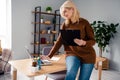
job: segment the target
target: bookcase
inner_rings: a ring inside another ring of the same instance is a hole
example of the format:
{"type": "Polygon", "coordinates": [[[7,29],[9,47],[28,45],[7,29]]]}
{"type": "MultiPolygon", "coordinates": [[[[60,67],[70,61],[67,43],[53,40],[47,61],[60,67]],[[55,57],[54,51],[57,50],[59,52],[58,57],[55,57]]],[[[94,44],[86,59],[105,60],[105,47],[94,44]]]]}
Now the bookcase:
{"type": "Polygon", "coordinates": [[[32,43],[31,43],[33,46],[33,55],[36,56],[38,56],[43,53],[42,52],[43,47],[48,46],[53,46],[56,39],[59,33],[61,22],[61,17],[59,13],[59,10],[55,10],[54,13],[43,12],[41,9],[41,6],[37,6],[39,7],[35,7],[35,10],[31,12],[34,14],[34,22],[31,23],[34,25],[34,31],[32,32],[33,36],[33,38],[34,38],[32,43]]]}

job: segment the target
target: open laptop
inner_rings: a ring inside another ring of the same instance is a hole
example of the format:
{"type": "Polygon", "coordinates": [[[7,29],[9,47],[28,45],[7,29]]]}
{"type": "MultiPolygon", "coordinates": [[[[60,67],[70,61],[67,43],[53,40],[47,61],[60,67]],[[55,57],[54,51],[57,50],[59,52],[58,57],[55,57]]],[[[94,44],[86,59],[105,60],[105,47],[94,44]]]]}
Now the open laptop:
{"type": "Polygon", "coordinates": [[[62,43],[65,45],[70,46],[68,45],[73,46],[78,46],[74,41],[75,37],[76,38],[80,39],[80,30],[60,30],[61,35],[62,39],[62,43]]]}
{"type": "MultiPolygon", "coordinates": [[[[41,66],[51,65],[52,63],[48,60],[41,60],[41,66]]],[[[32,59],[33,57],[31,55],[30,51],[26,45],[25,47],[26,51],[29,58],[32,59]]]]}

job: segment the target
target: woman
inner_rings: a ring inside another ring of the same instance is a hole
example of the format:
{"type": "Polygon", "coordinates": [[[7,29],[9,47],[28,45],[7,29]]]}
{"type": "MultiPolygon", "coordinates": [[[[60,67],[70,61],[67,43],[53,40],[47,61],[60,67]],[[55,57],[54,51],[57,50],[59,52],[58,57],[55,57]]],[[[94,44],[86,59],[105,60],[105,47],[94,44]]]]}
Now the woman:
{"type": "MultiPolygon", "coordinates": [[[[61,28],[63,30],[69,30],[67,29],[72,30],[80,30],[80,35],[81,39],[74,39],[74,42],[79,46],[70,46],[64,45],[63,44],[66,55],[66,63],[67,71],[65,80],[75,80],[78,70],[80,67],[80,71],[79,80],[89,80],[90,77],[93,69],[96,57],[95,52],[93,48],[94,43],[95,45],[94,33],[91,26],[90,25],[88,21],[82,18],[80,18],[78,10],[77,11],[76,7],[72,1],[68,0],[63,3],[63,4],[60,8],[60,13],[61,15],[65,20],[62,25],[61,28]]],[[[50,52],[46,57],[44,55],[44,58],[50,58],[56,53],[61,46],[62,45],[62,41],[61,34],[60,34],[55,44],[52,48],[50,52]]]]}

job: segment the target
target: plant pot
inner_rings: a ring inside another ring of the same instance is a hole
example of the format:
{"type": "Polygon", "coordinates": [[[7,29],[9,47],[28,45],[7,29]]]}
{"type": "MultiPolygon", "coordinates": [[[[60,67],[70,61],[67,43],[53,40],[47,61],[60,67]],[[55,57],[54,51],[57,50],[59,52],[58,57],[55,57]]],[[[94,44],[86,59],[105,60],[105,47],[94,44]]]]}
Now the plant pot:
{"type": "Polygon", "coordinates": [[[48,9],[47,13],[51,13],[50,9],[49,11],[48,9]]]}

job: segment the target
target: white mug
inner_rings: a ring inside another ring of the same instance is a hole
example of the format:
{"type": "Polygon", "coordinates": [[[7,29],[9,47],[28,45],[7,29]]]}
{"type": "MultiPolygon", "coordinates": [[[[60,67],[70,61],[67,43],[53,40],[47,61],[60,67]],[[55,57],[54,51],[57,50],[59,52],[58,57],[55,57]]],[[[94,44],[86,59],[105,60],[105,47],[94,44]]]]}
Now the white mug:
{"type": "Polygon", "coordinates": [[[31,70],[31,72],[37,72],[38,70],[38,66],[34,67],[32,65],[31,70]]]}

